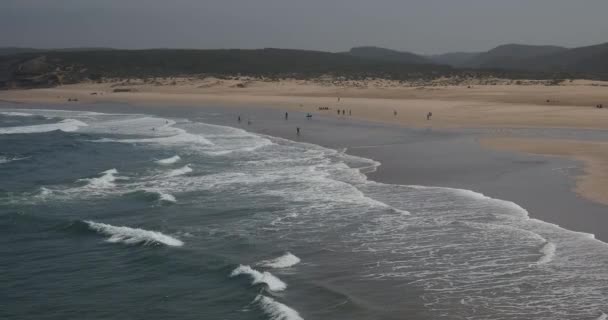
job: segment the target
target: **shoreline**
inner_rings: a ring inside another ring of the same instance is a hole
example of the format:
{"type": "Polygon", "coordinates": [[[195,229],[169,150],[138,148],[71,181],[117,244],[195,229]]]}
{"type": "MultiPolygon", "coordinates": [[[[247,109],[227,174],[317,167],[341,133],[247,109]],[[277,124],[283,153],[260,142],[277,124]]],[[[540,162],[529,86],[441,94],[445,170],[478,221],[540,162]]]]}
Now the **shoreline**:
{"type": "MultiPolygon", "coordinates": [[[[608,241],[608,233],[601,229],[608,221],[606,206],[583,199],[573,192],[574,178],[582,168],[581,163],[566,159],[506,151],[498,151],[480,146],[478,141],[484,134],[457,130],[415,129],[398,126],[332,117],[316,117],[312,120],[305,120],[305,113],[290,113],[290,120],[284,121],[282,113],[273,108],[245,107],[247,108],[211,106],[203,108],[181,107],[168,107],[162,108],[132,105],[106,104],[96,105],[45,106],[47,108],[90,110],[105,112],[125,112],[132,113],[145,112],[165,117],[178,117],[241,128],[251,132],[320,145],[378,161],[382,164],[377,171],[366,174],[370,180],[390,184],[436,186],[472,190],[491,197],[514,202],[529,211],[530,217],[557,224],[569,230],[591,233],[603,241],[608,241]],[[251,125],[237,124],[235,120],[237,115],[253,118],[251,125]],[[298,137],[294,130],[295,125],[302,127],[302,135],[298,137]]],[[[29,105],[36,108],[44,106],[29,105]]]]}
{"type": "Polygon", "coordinates": [[[605,149],[608,138],[591,140],[587,136],[569,137],[546,136],[541,139],[532,134],[522,138],[517,135],[519,130],[583,130],[596,131],[596,136],[607,132],[608,110],[567,104],[575,102],[586,104],[595,101],[608,101],[608,83],[583,80],[575,80],[559,86],[533,85],[485,85],[418,88],[399,87],[399,83],[382,80],[366,81],[365,87],[339,86],[297,80],[265,81],[205,78],[201,79],[178,79],[177,84],[151,85],[142,80],[78,84],[46,89],[0,91],[0,103],[39,104],[62,104],[69,108],[92,104],[121,103],[157,108],[167,106],[190,108],[205,108],[210,105],[220,105],[231,110],[254,110],[261,107],[290,112],[303,112],[325,117],[425,129],[452,129],[459,130],[476,128],[486,133],[480,140],[482,146],[496,150],[530,153],[561,157],[582,162],[583,166],[575,191],[594,202],[608,205],[608,177],[604,173],[608,168],[608,152],[595,152],[605,149]],[[337,115],[336,109],[347,109],[352,115],[337,115]],[[538,96],[558,97],[547,103],[538,96]],[[434,114],[429,122],[425,117],[428,111],[434,114]],[[133,91],[115,93],[115,88],[133,91]],[[585,148],[577,147],[578,142],[586,144],[585,148]],[[561,143],[559,147],[547,148],[547,146],[561,143]],[[74,98],[79,102],[65,102],[74,98]],[[511,139],[509,143],[502,143],[506,139],[511,139]],[[321,106],[330,110],[319,110],[321,106]]]}

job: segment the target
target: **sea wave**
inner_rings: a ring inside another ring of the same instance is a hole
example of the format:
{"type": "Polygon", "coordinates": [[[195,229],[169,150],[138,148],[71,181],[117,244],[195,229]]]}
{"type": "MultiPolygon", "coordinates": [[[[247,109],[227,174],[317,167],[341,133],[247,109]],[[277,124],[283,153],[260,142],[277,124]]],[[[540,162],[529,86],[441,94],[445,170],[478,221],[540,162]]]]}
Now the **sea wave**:
{"type": "Polygon", "coordinates": [[[269,320],[303,320],[303,319],[296,310],[293,309],[284,304],[280,303],[273,299],[262,295],[258,295],[254,301],[254,302],[258,303],[263,312],[269,316],[269,320]]]}
{"type": "Polygon", "coordinates": [[[541,265],[546,264],[552,261],[555,256],[556,252],[556,247],[554,243],[548,241],[545,244],[541,249],[540,251],[543,255],[542,256],[537,263],[537,265],[541,265]]]}
{"type": "Polygon", "coordinates": [[[23,117],[31,117],[35,116],[34,114],[19,112],[0,112],[0,114],[8,116],[23,117]]]}
{"type": "Polygon", "coordinates": [[[172,177],[179,176],[192,172],[193,170],[190,166],[190,164],[189,164],[180,168],[169,171],[166,175],[168,177],[172,177]]]}
{"type": "Polygon", "coordinates": [[[0,164],[3,164],[11,162],[18,161],[28,159],[31,157],[12,157],[0,156],[0,164]]]}
{"type": "Polygon", "coordinates": [[[231,272],[230,277],[235,277],[239,275],[247,275],[251,277],[252,281],[252,285],[260,284],[264,284],[268,286],[269,290],[276,292],[286,290],[287,286],[284,282],[269,272],[261,272],[252,268],[247,265],[240,265],[231,272]]]}
{"type": "Polygon", "coordinates": [[[159,196],[159,201],[169,202],[171,203],[175,203],[177,202],[176,198],[172,195],[168,193],[158,192],[159,196]]]}
{"type": "Polygon", "coordinates": [[[301,262],[300,258],[296,256],[289,252],[286,252],[285,254],[281,256],[274,259],[262,261],[257,265],[259,265],[271,268],[289,268],[301,262]]]}
{"type": "MultiPolygon", "coordinates": [[[[110,188],[115,187],[114,182],[120,177],[117,177],[118,171],[115,169],[112,169],[101,172],[102,176],[95,178],[91,178],[79,179],[79,181],[84,181],[88,182],[88,186],[94,188],[99,188],[101,189],[106,188],[110,188]]],[[[125,179],[122,176],[121,178],[125,179]]]]}
{"type": "Polygon", "coordinates": [[[178,155],[177,155],[167,158],[154,161],[158,164],[162,165],[166,165],[173,164],[181,160],[181,157],[178,155]]]}
{"type": "Polygon", "coordinates": [[[75,131],[82,127],[88,126],[89,125],[79,120],[71,119],[65,119],[57,123],[24,126],[10,127],[6,127],[0,128],[0,134],[17,134],[34,133],[38,133],[49,132],[58,130],[66,132],[70,132],[75,131]]]}
{"type": "Polygon", "coordinates": [[[136,244],[140,243],[147,244],[159,244],[178,247],[184,244],[181,240],[164,234],[160,232],[122,226],[117,226],[91,221],[84,221],[89,227],[91,229],[99,233],[110,236],[106,241],[114,243],[136,244]]]}

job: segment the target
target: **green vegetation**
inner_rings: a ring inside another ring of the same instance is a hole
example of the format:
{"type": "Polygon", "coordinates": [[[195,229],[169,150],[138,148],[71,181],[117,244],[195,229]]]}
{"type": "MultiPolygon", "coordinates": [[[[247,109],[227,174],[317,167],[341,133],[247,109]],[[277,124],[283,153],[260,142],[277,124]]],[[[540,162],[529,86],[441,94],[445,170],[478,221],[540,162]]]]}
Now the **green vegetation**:
{"type": "Polygon", "coordinates": [[[87,80],[100,81],[105,78],[143,78],[208,75],[219,76],[248,76],[269,79],[289,78],[308,79],[324,76],[331,76],[351,80],[378,78],[404,81],[411,80],[429,80],[444,77],[459,79],[505,78],[512,79],[562,79],[584,77],[605,78],[608,72],[605,56],[605,46],[597,46],[602,50],[584,49],[560,50],[547,59],[553,65],[567,60],[569,67],[538,68],[541,62],[527,68],[499,69],[459,69],[445,65],[431,63],[428,59],[409,53],[371,47],[355,48],[348,53],[334,53],[314,51],[277,49],[241,50],[187,50],[165,49],[141,50],[112,50],[100,48],[41,51],[28,49],[21,53],[0,55],[0,88],[29,87],[44,87],[87,80]],[[590,68],[580,60],[593,62],[602,68],[590,68]],[[585,75],[578,72],[580,66],[585,66],[585,75]]]}

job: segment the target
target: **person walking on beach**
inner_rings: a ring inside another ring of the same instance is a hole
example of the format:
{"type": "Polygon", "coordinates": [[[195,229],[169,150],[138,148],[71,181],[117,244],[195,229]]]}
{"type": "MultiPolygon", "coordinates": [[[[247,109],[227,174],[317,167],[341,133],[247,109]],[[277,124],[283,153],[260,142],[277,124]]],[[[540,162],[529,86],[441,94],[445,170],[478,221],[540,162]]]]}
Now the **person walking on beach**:
{"type": "Polygon", "coordinates": [[[340,109],[338,109],[337,112],[338,115],[340,115],[340,109]]]}
{"type": "Polygon", "coordinates": [[[300,133],[300,128],[298,127],[296,127],[297,134],[299,137],[300,133]]]}
{"type": "Polygon", "coordinates": [[[349,110],[349,116],[353,115],[352,114],[352,110],[349,110]]]}
{"type": "Polygon", "coordinates": [[[285,115],[285,120],[288,120],[288,112],[286,112],[285,115]]]}
{"type": "Polygon", "coordinates": [[[432,116],[432,112],[428,112],[427,116],[427,120],[430,120],[432,116]]]}
{"type": "Polygon", "coordinates": [[[238,119],[239,124],[241,121],[241,117],[239,114],[238,119]]]}
{"type": "Polygon", "coordinates": [[[395,109],[394,111],[394,115],[396,118],[397,114],[397,112],[395,109]]]}

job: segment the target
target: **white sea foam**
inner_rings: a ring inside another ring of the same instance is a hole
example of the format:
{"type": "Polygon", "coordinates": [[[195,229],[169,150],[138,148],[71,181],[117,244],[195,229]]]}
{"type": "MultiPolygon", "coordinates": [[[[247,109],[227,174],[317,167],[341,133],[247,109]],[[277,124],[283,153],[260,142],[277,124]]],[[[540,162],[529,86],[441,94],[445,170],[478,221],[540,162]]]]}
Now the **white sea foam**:
{"type": "Polygon", "coordinates": [[[114,182],[119,178],[115,175],[119,172],[115,169],[111,169],[101,172],[102,176],[95,178],[80,179],[79,181],[87,181],[89,187],[96,188],[110,188],[115,187],[114,182]]]}
{"type": "Polygon", "coordinates": [[[87,124],[78,120],[72,119],[65,119],[57,123],[24,126],[10,127],[6,127],[0,128],[0,134],[13,134],[36,133],[49,132],[59,130],[66,132],[70,132],[78,130],[81,127],[87,126],[87,124]]]}
{"type": "Polygon", "coordinates": [[[84,221],[91,229],[105,235],[111,236],[106,240],[109,242],[116,243],[135,244],[139,243],[150,244],[161,244],[169,246],[182,246],[183,242],[180,240],[159,232],[146,230],[137,228],[133,228],[122,226],[118,227],[107,224],[90,221],[84,221]]]}
{"type": "Polygon", "coordinates": [[[261,261],[259,265],[272,268],[288,268],[293,266],[297,264],[301,261],[299,257],[296,256],[289,252],[286,252],[285,254],[277,258],[269,260],[261,261]]]}
{"type": "Polygon", "coordinates": [[[0,112],[0,114],[8,116],[28,117],[35,116],[34,114],[19,112],[0,112]]]}
{"type": "Polygon", "coordinates": [[[169,171],[166,175],[168,177],[173,177],[183,175],[192,172],[193,170],[190,166],[189,164],[183,167],[169,171]]]}
{"type": "Polygon", "coordinates": [[[608,320],[608,315],[606,315],[606,314],[602,312],[602,314],[595,320],[608,320]]]}
{"type": "Polygon", "coordinates": [[[159,200],[162,201],[174,203],[177,201],[175,197],[173,195],[166,193],[159,192],[159,200]]]}
{"type": "Polygon", "coordinates": [[[0,156],[0,164],[2,164],[16,161],[23,160],[30,158],[31,157],[13,157],[11,158],[3,156],[0,156]]]}
{"type": "Polygon", "coordinates": [[[555,256],[556,250],[556,245],[548,240],[540,251],[543,255],[536,264],[541,265],[551,262],[555,256]]]}
{"type": "Polygon", "coordinates": [[[258,271],[246,265],[241,265],[235,269],[231,272],[230,276],[233,277],[240,275],[249,275],[252,279],[252,283],[253,285],[262,283],[267,285],[270,290],[276,292],[285,290],[288,286],[278,278],[267,271],[263,272],[258,271]]]}
{"type": "Polygon", "coordinates": [[[158,164],[162,165],[166,165],[173,164],[181,160],[181,157],[178,155],[177,155],[167,158],[154,161],[158,164]]]}
{"type": "Polygon", "coordinates": [[[258,303],[263,312],[269,316],[269,320],[304,320],[297,311],[289,307],[284,304],[280,303],[273,299],[262,295],[258,295],[254,301],[254,302],[258,303]]]}

